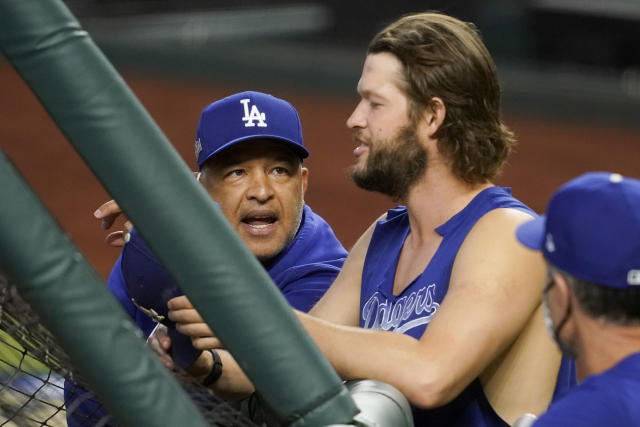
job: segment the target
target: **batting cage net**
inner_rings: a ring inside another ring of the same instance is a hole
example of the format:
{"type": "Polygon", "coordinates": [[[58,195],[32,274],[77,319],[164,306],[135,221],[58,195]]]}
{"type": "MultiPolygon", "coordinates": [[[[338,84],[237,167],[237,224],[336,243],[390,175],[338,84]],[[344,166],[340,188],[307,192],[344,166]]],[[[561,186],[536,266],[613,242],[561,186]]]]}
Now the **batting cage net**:
{"type": "MultiPolygon", "coordinates": [[[[67,416],[70,426],[113,426],[118,425],[89,390],[91,389],[74,368],[69,358],[49,331],[41,324],[38,316],[20,296],[14,282],[0,271],[0,426],[67,426],[67,416]]],[[[191,380],[187,374],[176,372],[176,377],[201,411],[205,419],[213,426],[241,427],[258,425],[240,410],[238,406],[221,401],[210,390],[191,380]]],[[[243,406],[247,408],[252,406],[249,400],[243,406]]]]}

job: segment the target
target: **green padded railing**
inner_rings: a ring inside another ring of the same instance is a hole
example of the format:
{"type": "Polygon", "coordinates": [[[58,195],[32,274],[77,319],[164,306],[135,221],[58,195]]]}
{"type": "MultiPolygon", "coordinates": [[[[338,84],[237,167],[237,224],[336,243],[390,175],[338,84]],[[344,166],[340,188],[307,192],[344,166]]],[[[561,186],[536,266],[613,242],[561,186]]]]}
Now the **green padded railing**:
{"type": "MultiPolygon", "coordinates": [[[[233,354],[261,394],[278,415],[290,425],[311,426],[350,422],[358,411],[342,382],[305,331],[265,271],[229,226],[206,192],[196,182],[185,164],[118,74],[60,0],[1,0],[0,5],[0,48],[37,96],[77,151],[145,238],[211,327],[233,354]]],[[[86,283],[73,281],[64,285],[70,287],[83,287],[86,283]]],[[[79,345],[68,339],[64,345],[79,345]]],[[[70,352],[85,353],[81,348],[70,352]]]]}

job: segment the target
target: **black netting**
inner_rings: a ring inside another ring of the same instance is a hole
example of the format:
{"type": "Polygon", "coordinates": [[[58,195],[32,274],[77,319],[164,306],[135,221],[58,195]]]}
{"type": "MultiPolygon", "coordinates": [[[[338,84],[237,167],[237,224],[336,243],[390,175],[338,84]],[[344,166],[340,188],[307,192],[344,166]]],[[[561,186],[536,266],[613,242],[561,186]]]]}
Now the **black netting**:
{"type": "MultiPolygon", "coordinates": [[[[112,417],[105,411],[71,363],[69,358],[46,328],[41,324],[37,315],[20,296],[15,285],[0,271],[0,426],[67,426],[67,415],[73,417],[75,425],[94,426],[112,426],[116,424],[112,417]]],[[[210,390],[192,381],[187,374],[175,373],[178,379],[199,408],[207,421],[213,426],[245,427],[257,425],[234,406],[217,399],[210,390]]]]}

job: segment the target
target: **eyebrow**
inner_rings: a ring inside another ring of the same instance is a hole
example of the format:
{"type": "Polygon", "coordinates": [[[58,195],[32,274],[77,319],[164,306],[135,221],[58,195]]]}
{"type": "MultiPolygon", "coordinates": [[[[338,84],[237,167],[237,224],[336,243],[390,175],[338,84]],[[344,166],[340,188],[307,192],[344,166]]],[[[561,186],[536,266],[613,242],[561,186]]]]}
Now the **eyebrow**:
{"type": "Polygon", "coordinates": [[[299,156],[292,152],[286,155],[282,154],[274,157],[273,159],[276,161],[280,161],[287,162],[296,163],[301,160],[299,156]]]}
{"type": "Polygon", "coordinates": [[[387,101],[389,99],[381,93],[373,89],[361,89],[359,86],[357,89],[358,94],[363,98],[367,98],[368,99],[373,98],[377,98],[381,100],[387,101]]]}
{"type": "MultiPolygon", "coordinates": [[[[220,159],[215,159],[212,165],[215,168],[222,168],[229,167],[246,162],[252,160],[252,158],[244,158],[244,159],[239,156],[233,156],[220,159]]],[[[273,156],[269,156],[270,161],[294,164],[302,164],[302,160],[295,153],[291,152],[282,152],[284,153],[279,153],[273,156]]]]}

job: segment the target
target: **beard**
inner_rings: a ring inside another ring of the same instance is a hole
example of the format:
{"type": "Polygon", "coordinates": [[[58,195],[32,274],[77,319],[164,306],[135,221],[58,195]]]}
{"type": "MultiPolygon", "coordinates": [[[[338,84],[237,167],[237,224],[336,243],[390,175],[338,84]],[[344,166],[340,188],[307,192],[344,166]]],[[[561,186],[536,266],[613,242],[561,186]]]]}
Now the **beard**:
{"type": "Polygon", "coordinates": [[[391,197],[395,201],[405,200],[410,190],[425,173],[427,161],[427,152],[420,142],[417,133],[417,123],[412,123],[400,129],[396,137],[392,139],[373,141],[369,148],[368,156],[364,167],[359,167],[355,165],[351,166],[348,171],[351,178],[357,186],[365,190],[379,192],[391,197]]]}

